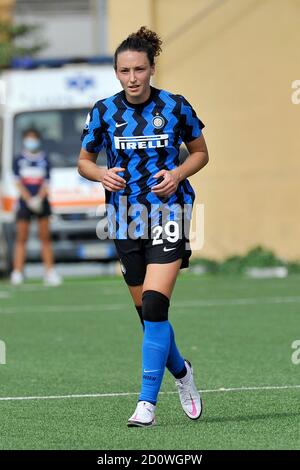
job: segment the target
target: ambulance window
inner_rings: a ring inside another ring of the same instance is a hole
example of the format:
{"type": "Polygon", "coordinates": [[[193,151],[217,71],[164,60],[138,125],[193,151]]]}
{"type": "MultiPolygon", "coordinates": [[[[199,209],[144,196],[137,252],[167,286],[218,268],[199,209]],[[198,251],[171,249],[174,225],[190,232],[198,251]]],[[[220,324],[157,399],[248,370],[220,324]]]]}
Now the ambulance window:
{"type": "Polygon", "coordinates": [[[50,110],[28,112],[19,114],[15,117],[14,128],[15,141],[14,144],[14,154],[20,154],[22,142],[22,133],[29,128],[35,128],[41,133],[42,139],[43,150],[45,150],[49,156],[52,167],[56,168],[63,167],[76,167],[81,146],[81,142],[80,137],[85,124],[87,114],[90,109],[84,108],[72,109],[50,110]]]}

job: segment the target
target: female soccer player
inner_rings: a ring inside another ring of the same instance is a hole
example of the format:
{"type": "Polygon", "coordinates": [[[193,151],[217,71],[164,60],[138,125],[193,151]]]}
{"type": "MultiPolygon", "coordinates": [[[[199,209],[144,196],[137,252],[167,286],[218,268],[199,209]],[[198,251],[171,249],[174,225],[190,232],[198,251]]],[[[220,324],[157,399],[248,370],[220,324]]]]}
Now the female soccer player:
{"type": "Polygon", "coordinates": [[[182,407],[188,418],[197,419],[202,415],[202,401],[194,383],[192,365],[181,356],[175,342],[174,332],[168,318],[169,301],[180,268],[187,267],[191,252],[188,245],[188,235],[183,225],[189,219],[194,198],[194,192],[187,179],[205,166],[208,161],[208,153],[202,132],[203,124],[197,117],[193,109],[183,96],[152,87],[149,82],[155,71],[154,58],[160,54],[162,42],[156,33],[142,26],[138,32],[130,35],[116,49],[114,57],[114,68],[123,90],[111,97],[98,101],[89,114],[83,134],[78,167],[79,173],[88,179],[101,182],[105,188],[110,237],[114,240],[121,263],[121,268],[144,329],[142,349],[142,384],[138,403],[135,411],[128,421],[128,426],[150,426],[155,424],[155,409],[165,367],[172,373],[176,380],[182,407]],[[103,147],[107,150],[108,169],[99,168],[96,163],[98,153],[103,147]],[[183,164],[179,163],[179,147],[184,141],[190,154],[183,164]]]}
{"type": "Polygon", "coordinates": [[[14,285],[22,284],[24,280],[23,272],[23,268],[25,260],[26,244],[29,231],[30,221],[32,217],[37,217],[41,244],[41,250],[45,268],[45,272],[44,281],[45,285],[54,286],[61,284],[62,280],[58,273],[54,270],[53,263],[53,257],[50,238],[49,223],[49,217],[51,213],[50,205],[48,199],[48,186],[50,175],[50,164],[47,156],[41,147],[42,143],[41,136],[36,129],[27,129],[23,134],[23,148],[21,154],[15,158],[13,165],[13,169],[20,197],[17,203],[16,224],[16,240],[14,254],[14,266],[11,276],[11,283],[14,285]]]}

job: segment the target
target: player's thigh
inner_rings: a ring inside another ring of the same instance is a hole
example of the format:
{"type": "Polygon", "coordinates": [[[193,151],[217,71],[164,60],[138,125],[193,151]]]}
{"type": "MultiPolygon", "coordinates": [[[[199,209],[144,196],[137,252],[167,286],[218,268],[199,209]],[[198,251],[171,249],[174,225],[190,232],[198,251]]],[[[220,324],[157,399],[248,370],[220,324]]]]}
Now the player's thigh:
{"type": "Polygon", "coordinates": [[[163,264],[157,264],[151,263],[147,265],[146,275],[143,286],[143,292],[149,290],[154,290],[159,292],[170,298],[176,281],[181,264],[182,260],[178,259],[172,262],[163,264]]]}
{"type": "Polygon", "coordinates": [[[50,239],[50,238],[49,217],[47,216],[43,217],[40,217],[37,219],[39,234],[40,239],[43,241],[49,241],[50,239]]]}
{"type": "Polygon", "coordinates": [[[117,252],[120,260],[121,270],[125,281],[130,289],[129,288],[130,292],[134,299],[139,300],[139,295],[140,287],[144,281],[146,271],[145,254],[143,244],[139,239],[135,240],[131,239],[120,240],[116,239],[114,241],[117,252]]]}
{"type": "Polygon", "coordinates": [[[18,219],[16,223],[16,237],[18,242],[26,242],[28,238],[30,224],[30,220],[23,218],[25,219],[18,219]]]}

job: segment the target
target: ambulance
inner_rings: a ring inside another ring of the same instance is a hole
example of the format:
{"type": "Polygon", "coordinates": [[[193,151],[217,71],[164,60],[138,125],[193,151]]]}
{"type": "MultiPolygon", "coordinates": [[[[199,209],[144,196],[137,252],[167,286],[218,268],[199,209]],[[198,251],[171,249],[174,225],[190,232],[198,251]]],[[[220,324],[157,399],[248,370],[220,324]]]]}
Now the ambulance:
{"type": "MultiPolygon", "coordinates": [[[[29,127],[37,128],[42,136],[43,148],[49,156],[51,164],[50,187],[50,200],[52,208],[51,227],[53,246],[56,261],[108,260],[117,258],[112,240],[99,240],[96,232],[105,230],[106,223],[104,197],[104,189],[100,183],[91,182],[78,175],[77,162],[80,149],[80,136],[86,120],[88,112],[96,101],[120,91],[120,85],[115,76],[112,65],[112,57],[83,60],[79,63],[69,60],[32,60],[7,70],[0,72],[0,271],[8,271],[11,267],[15,226],[15,208],[18,195],[12,170],[14,157],[21,152],[22,132],[29,127]]],[[[27,246],[27,261],[40,261],[40,249],[36,224],[32,222],[30,236],[27,246]]],[[[99,154],[97,164],[106,165],[106,157],[104,152],[99,154]]]]}

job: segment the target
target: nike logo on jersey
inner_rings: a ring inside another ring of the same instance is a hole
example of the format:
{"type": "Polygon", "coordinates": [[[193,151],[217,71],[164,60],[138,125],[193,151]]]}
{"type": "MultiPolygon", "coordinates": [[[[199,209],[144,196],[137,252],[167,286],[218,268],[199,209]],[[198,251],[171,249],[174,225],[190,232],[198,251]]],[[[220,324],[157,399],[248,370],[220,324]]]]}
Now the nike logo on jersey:
{"type": "Polygon", "coordinates": [[[127,122],[123,123],[116,123],[116,126],[117,128],[122,126],[127,125],[127,122]]]}
{"type": "Polygon", "coordinates": [[[174,248],[168,248],[164,247],[163,251],[166,252],[171,251],[176,249],[176,247],[174,248]]]}
{"type": "Polygon", "coordinates": [[[157,148],[168,147],[168,142],[169,134],[159,134],[161,135],[140,136],[136,136],[124,137],[126,136],[118,137],[114,136],[115,149],[134,149],[157,148]]]}

